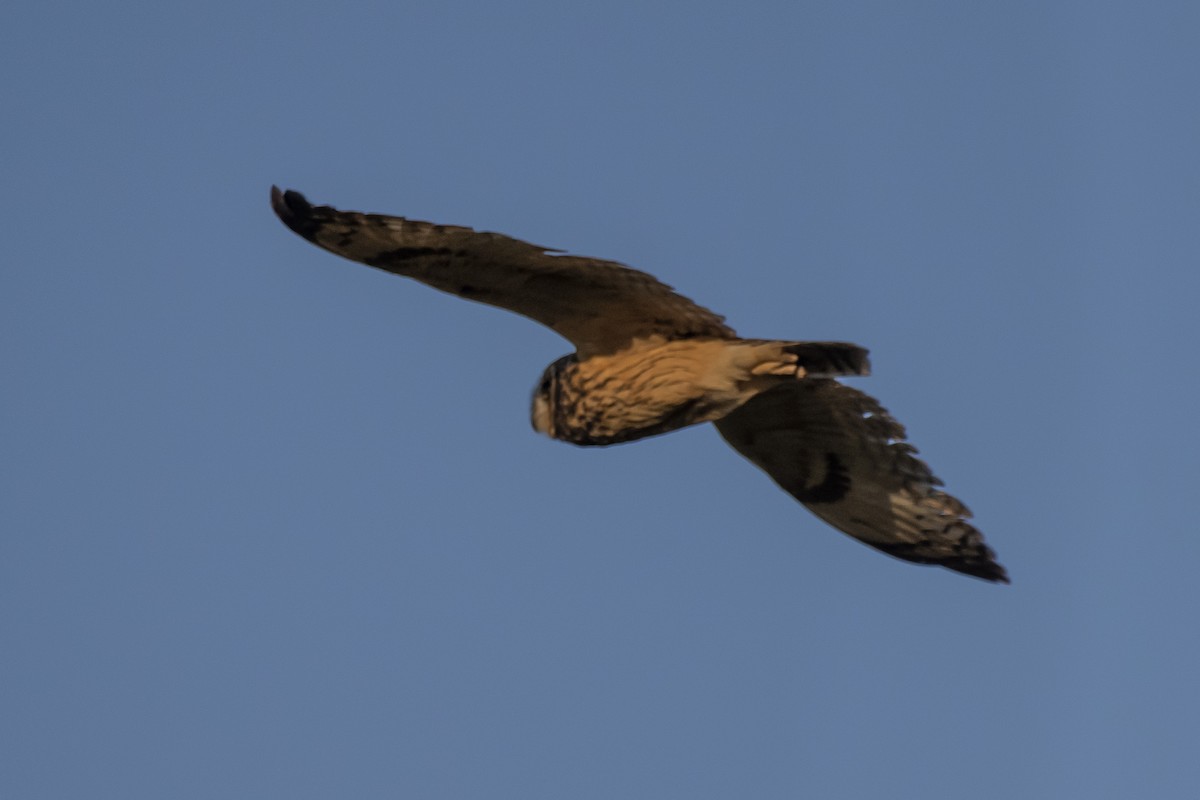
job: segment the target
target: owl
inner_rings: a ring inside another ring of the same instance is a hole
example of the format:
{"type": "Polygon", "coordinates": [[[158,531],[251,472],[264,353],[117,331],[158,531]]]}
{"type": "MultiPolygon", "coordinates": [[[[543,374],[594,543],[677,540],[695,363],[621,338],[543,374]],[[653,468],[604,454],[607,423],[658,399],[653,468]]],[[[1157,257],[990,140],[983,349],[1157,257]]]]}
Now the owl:
{"type": "Polygon", "coordinates": [[[941,484],[906,439],[905,429],[874,399],[837,378],[869,375],[868,351],[852,343],[742,338],[717,314],[679,294],[650,275],[614,262],[570,255],[499,234],[467,228],[311,205],[300,193],[271,188],[274,213],[296,234],[335,254],[471,300],[503,308],[542,323],[568,340],[576,350],[547,366],[532,395],[531,424],[538,433],[578,446],[603,446],[638,440],[697,424],[712,423],[724,440],[827,524],[876,549],[909,562],[938,565],[988,581],[1008,583],[1008,577],[960,501],[938,488],[941,484]]]}

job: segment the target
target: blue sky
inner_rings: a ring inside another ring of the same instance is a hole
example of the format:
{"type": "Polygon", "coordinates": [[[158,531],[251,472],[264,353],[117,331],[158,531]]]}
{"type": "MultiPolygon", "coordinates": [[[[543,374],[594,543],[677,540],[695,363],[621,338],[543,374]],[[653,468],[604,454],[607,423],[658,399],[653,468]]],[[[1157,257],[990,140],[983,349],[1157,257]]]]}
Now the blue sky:
{"type": "Polygon", "coordinates": [[[340,3],[117,4],[20,4],[0,30],[4,276],[0,302],[0,530],[0,795],[16,798],[287,798],[1192,797],[1200,777],[1200,646],[1194,573],[1200,549],[1190,498],[1200,471],[1194,402],[1200,255],[1200,8],[1192,3],[340,3]],[[745,335],[854,341],[872,349],[875,376],[857,383],[890,408],[949,488],[967,502],[1014,580],[1009,588],[892,560],[826,528],[703,427],[627,446],[582,451],[533,435],[526,412],[533,381],[569,345],[528,321],[331,257],[295,238],[269,213],[270,184],[303,190],[313,201],[488,229],[644,268],[724,314],[745,335]]]}

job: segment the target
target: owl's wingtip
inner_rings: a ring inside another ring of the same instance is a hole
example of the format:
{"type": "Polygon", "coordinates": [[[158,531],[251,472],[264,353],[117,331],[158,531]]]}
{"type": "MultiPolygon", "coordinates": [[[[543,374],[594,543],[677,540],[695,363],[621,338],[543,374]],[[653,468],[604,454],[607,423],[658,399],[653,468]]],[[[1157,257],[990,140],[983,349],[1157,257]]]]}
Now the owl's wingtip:
{"type": "Polygon", "coordinates": [[[270,195],[272,208],[281,216],[288,213],[295,213],[300,212],[311,206],[300,192],[292,190],[282,190],[277,186],[272,184],[270,195]]]}
{"type": "Polygon", "coordinates": [[[300,192],[292,190],[283,190],[272,184],[270,196],[272,209],[279,218],[288,228],[310,241],[315,230],[312,220],[313,207],[300,192]]]}
{"type": "Polygon", "coordinates": [[[980,571],[967,573],[986,581],[999,584],[1011,585],[1011,581],[1004,567],[997,563],[993,562],[990,566],[980,571]]]}
{"type": "Polygon", "coordinates": [[[982,552],[970,558],[954,559],[942,562],[941,565],[958,572],[986,581],[999,584],[1012,584],[1005,567],[996,561],[994,552],[987,545],[982,545],[982,552]]]}

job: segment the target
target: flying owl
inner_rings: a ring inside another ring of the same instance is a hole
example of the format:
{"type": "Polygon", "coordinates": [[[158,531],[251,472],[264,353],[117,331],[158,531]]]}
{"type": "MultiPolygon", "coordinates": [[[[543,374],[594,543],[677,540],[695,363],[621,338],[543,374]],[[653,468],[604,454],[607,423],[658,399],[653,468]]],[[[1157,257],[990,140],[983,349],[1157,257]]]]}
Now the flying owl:
{"type": "Polygon", "coordinates": [[[905,430],[875,399],[835,379],[869,374],[867,351],[853,344],[741,338],[720,317],[647,274],[614,262],[569,255],[491,232],[312,205],[299,193],[271,187],[272,208],[287,227],[305,239],[337,255],[415,280],[464,298],[510,310],[544,324],[571,342],[577,350],[547,366],[533,393],[531,419],[535,431],[575,445],[598,446],[627,442],[710,421],[732,447],[825,522],[874,548],[906,561],[938,565],[992,582],[1009,582],[961,501],[938,489],[940,482],[905,440],[905,430]]]}

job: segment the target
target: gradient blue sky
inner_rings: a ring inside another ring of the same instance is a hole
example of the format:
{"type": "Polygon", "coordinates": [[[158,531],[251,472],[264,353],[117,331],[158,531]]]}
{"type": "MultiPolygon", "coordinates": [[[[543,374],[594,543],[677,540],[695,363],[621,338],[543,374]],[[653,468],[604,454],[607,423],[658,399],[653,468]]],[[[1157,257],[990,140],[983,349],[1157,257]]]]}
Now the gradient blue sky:
{"type": "Polygon", "coordinates": [[[1000,2],[644,3],[17,3],[0,29],[2,230],[0,480],[0,795],[9,798],[1064,798],[1194,798],[1200,778],[1200,636],[1197,631],[1197,304],[1200,286],[1200,4],[1000,2]],[[528,392],[543,367],[569,346],[536,324],[328,256],[288,233],[268,211],[270,184],[304,190],[313,201],[485,228],[645,268],[724,314],[747,335],[852,340],[871,348],[876,375],[860,384],[890,408],[949,487],[969,504],[1015,581],[1009,588],[888,559],[823,526],[704,428],[627,446],[583,451],[534,436],[527,421],[528,392]]]}

